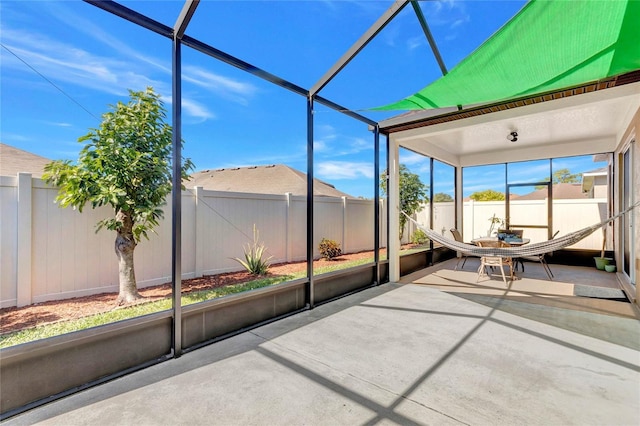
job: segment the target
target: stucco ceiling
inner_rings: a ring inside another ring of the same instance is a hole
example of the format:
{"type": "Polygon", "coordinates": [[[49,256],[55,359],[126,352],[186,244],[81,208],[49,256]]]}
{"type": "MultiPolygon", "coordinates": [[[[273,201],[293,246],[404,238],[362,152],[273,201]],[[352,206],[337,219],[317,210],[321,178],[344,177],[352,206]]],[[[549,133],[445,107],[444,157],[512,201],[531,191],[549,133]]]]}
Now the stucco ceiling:
{"type": "Polygon", "coordinates": [[[640,83],[634,83],[608,89],[535,104],[419,128],[392,133],[390,137],[401,146],[422,154],[456,165],[466,166],[528,160],[543,158],[590,154],[613,151],[640,105],[640,83]],[[513,130],[519,134],[516,142],[508,141],[507,136],[513,130]]]}

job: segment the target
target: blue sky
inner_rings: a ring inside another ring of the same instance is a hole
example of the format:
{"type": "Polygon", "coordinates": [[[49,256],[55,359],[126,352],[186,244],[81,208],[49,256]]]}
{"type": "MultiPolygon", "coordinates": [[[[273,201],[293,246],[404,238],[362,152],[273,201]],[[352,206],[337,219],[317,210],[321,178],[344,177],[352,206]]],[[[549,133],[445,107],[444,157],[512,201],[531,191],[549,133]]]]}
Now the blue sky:
{"type": "MultiPolygon", "coordinates": [[[[171,106],[171,42],[81,1],[1,1],[0,6],[1,142],[53,159],[76,159],[81,146],[76,139],[99,125],[100,115],[108,110],[108,105],[127,98],[127,89],[142,90],[149,85],[162,95],[169,113],[171,106]]],[[[306,171],[306,99],[185,47],[183,51],[183,121],[184,155],[193,159],[197,170],[282,163],[306,171]]],[[[304,88],[311,88],[392,3],[388,1],[202,1],[186,34],[304,88]]],[[[319,95],[377,121],[396,114],[365,111],[372,107],[389,103],[414,93],[441,75],[412,9],[409,5],[319,95]]],[[[372,197],[377,178],[373,174],[373,137],[365,125],[317,103],[315,113],[315,176],[354,196],[372,197]]],[[[446,64],[449,69],[474,50],[521,8],[525,1],[466,1],[447,0],[420,3],[446,64]]],[[[128,7],[172,27],[182,7],[183,1],[137,1],[120,1],[128,7]]],[[[428,160],[404,157],[411,170],[423,175],[428,160]]],[[[447,171],[437,187],[450,187],[447,171]]],[[[595,168],[592,163],[583,170],[595,168]]]]}

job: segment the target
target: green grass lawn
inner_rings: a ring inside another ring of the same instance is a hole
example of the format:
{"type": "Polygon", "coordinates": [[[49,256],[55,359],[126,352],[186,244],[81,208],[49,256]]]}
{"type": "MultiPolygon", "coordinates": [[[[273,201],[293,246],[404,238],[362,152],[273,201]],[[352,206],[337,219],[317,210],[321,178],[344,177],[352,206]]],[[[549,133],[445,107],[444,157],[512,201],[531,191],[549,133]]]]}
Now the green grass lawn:
{"type": "MultiPolygon", "coordinates": [[[[107,324],[123,320],[171,309],[172,303],[171,297],[129,307],[125,307],[79,319],[43,325],[6,334],[0,336],[0,349],[28,342],[107,324]]],[[[306,277],[306,270],[290,275],[257,279],[249,282],[212,289],[182,294],[182,302],[183,306],[192,304],[260,288],[274,285],[292,280],[306,277]]],[[[373,262],[373,257],[358,260],[329,264],[314,269],[314,275],[320,275],[331,272],[345,269],[373,262]]],[[[401,256],[425,250],[424,246],[401,251],[401,256]]]]}

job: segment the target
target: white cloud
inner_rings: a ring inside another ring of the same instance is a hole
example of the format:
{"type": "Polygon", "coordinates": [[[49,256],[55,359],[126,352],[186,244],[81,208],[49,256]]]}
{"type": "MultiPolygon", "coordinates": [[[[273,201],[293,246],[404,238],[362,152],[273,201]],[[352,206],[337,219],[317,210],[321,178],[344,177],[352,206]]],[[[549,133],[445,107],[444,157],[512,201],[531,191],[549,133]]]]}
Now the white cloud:
{"type": "Polygon", "coordinates": [[[81,16],[76,13],[74,8],[67,7],[66,2],[45,2],[41,4],[47,8],[49,13],[60,21],[62,25],[72,27],[79,32],[84,34],[108,46],[121,55],[131,57],[137,62],[144,62],[150,64],[168,74],[171,74],[171,67],[167,64],[155,58],[147,56],[141,51],[134,49],[114,36],[108,31],[97,25],[92,21],[81,16]]]}
{"type": "Polygon", "coordinates": [[[508,173],[509,183],[525,182],[540,181],[549,175],[549,161],[532,161],[534,162],[518,163],[513,163],[508,166],[508,173]]]}
{"type": "MultiPolygon", "coordinates": [[[[73,8],[68,7],[62,2],[46,2],[41,5],[47,8],[47,13],[81,33],[82,37],[68,42],[34,31],[35,26],[24,25],[11,27],[9,23],[3,22],[2,35],[3,44],[14,54],[9,53],[4,49],[0,52],[4,70],[16,71],[15,76],[33,89],[33,79],[40,79],[28,66],[66,92],[70,91],[70,86],[77,86],[120,97],[127,95],[128,89],[143,90],[150,85],[166,99],[171,99],[171,72],[169,54],[165,60],[155,58],[133,48],[93,22],[78,15],[73,8]],[[94,48],[83,48],[91,38],[101,43],[94,48]],[[113,52],[114,56],[104,55],[104,51],[113,52]]],[[[248,98],[257,92],[257,88],[251,84],[209,72],[198,67],[185,67],[183,71],[183,79],[222,96],[227,99],[244,105],[248,104],[248,98]]],[[[214,119],[216,115],[194,100],[184,99],[183,103],[185,115],[200,120],[214,119]]]]}
{"type": "Polygon", "coordinates": [[[333,126],[329,125],[320,125],[315,128],[317,136],[314,142],[314,148],[317,153],[329,153],[333,156],[341,156],[355,154],[368,150],[374,150],[373,138],[369,139],[352,136],[346,136],[339,134],[333,126]]]}
{"type": "Polygon", "coordinates": [[[350,153],[356,153],[367,150],[373,150],[374,147],[373,138],[369,139],[358,137],[354,137],[348,140],[348,144],[350,149],[350,153]]]}
{"type": "Polygon", "coordinates": [[[483,191],[488,189],[492,189],[496,190],[500,192],[504,192],[504,188],[498,188],[495,181],[474,181],[474,185],[470,185],[464,184],[464,192],[470,194],[479,191],[483,191]]]}
{"type": "MultiPolygon", "coordinates": [[[[3,37],[11,50],[48,79],[64,89],[70,85],[78,86],[112,95],[125,96],[128,89],[143,90],[149,86],[153,87],[167,104],[171,104],[171,86],[163,80],[149,76],[144,67],[137,63],[106,57],[96,56],[82,49],[36,34],[32,34],[20,31],[3,30],[3,37]]],[[[182,104],[184,115],[203,121],[217,117],[206,106],[184,95],[182,104]]],[[[23,72],[26,66],[19,61],[3,54],[3,66],[23,72]]]]}
{"type": "Polygon", "coordinates": [[[313,145],[315,154],[316,153],[318,153],[327,151],[327,144],[325,141],[319,140],[315,140],[313,145]]]}
{"type": "Polygon", "coordinates": [[[182,77],[193,79],[194,84],[214,90],[218,90],[222,88],[231,92],[243,94],[250,94],[256,91],[254,86],[250,84],[241,82],[213,73],[207,71],[201,68],[193,66],[188,66],[183,69],[196,76],[196,79],[190,76],[182,77]]]}
{"type": "Polygon", "coordinates": [[[196,66],[185,66],[183,69],[183,80],[222,96],[228,99],[243,105],[248,105],[248,98],[257,93],[257,87],[249,83],[247,83],[220,75],[196,66]]]}
{"type": "Polygon", "coordinates": [[[316,153],[325,154],[335,157],[356,154],[363,151],[373,150],[374,145],[372,136],[370,139],[357,136],[353,136],[342,134],[332,124],[322,123],[314,124],[314,149],[316,153]]]}
{"type": "Polygon", "coordinates": [[[424,163],[429,163],[429,159],[423,155],[407,150],[401,150],[399,154],[399,162],[408,166],[416,165],[420,165],[424,163]]]}
{"type": "Polygon", "coordinates": [[[207,120],[216,118],[216,115],[212,112],[204,105],[186,97],[182,97],[182,110],[190,116],[195,118],[202,122],[207,120]]]}
{"type": "Polygon", "coordinates": [[[470,18],[469,16],[465,16],[461,18],[454,21],[450,26],[451,29],[454,29],[466,23],[470,22],[470,18]]]}
{"type": "Polygon", "coordinates": [[[11,133],[7,133],[3,132],[2,135],[2,142],[25,142],[30,141],[33,139],[32,138],[21,134],[11,133]]]}
{"type": "MultiPolygon", "coordinates": [[[[166,86],[164,82],[150,78],[145,70],[137,66],[135,62],[95,55],[83,49],[32,32],[3,28],[3,43],[15,54],[49,80],[58,85],[65,84],[84,87],[104,93],[120,95],[127,93],[127,89],[142,90],[147,86],[152,86],[157,89],[166,86]]],[[[24,63],[3,52],[3,67],[23,73],[26,68],[24,63]]]]}
{"type": "MultiPolygon", "coordinates": [[[[141,90],[148,85],[153,86],[158,91],[163,91],[157,86],[162,86],[165,92],[170,92],[169,82],[163,84],[146,77],[142,77],[154,72],[159,72],[168,79],[171,74],[170,58],[163,60],[149,56],[143,52],[135,49],[91,21],[75,13],[73,9],[65,6],[64,3],[55,3],[55,6],[50,5],[51,13],[66,25],[70,26],[107,46],[119,55],[131,58],[125,63],[134,67],[134,71],[124,78],[128,85],[125,87],[135,87],[141,90]],[[146,65],[152,65],[153,69],[149,69],[146,65]]],[[[256,93],[257,89],[254,85],[217,74],[211,72],[199,67],[186,65],[182,67],[182,80],[222,96],[227,99],[243,105],[248,105],[248,97],[256,93]]],[[[193,100],[182,100],[185,113],[190,114],[197,119],[205,119],[214,118],[216,114],[206,111],[205,107],[193,100]]],[[[112,68],[107,66],[105,72],[112,68]]],[[[119,73],[118,78],[123,79],[119,73]]]]}
{"type": "Polygon", "coordinates": [[[407,41],[407,46],[409,50],[414,50],[426,44],[426,40],[424,35],[419,35],[421,36],[410,37],[407,41]]]}
{"type": "Polygon", "coordinates": [[[315,126],[315,130],[317,135],[318,135],[318,139],[328,141],[337,139],[337,134],[336,130],[333,125],[325,124],[320,124],[315,126]]]}
{"type": "Polygon", "coordinates": [[[400,27],[397,25],[389,25],[380,35],[385,44],[390,47],[396,47],[396,41],[400,36],[400,27]]]}
{"type": "Polygon", "coordinates": [[[354,179],[358,179],[363,177],[368,178],[373,178],[374,176],[373,164],[365,162],[332,161],[331,161],[324,162],[320,162],[317,166],[316,171],[317,176],[324,179],[329,180],[354,179]]]}
{"type": "Polygon", "coordinates": [[[58,127],[70,127],[74,126],[70,123],[62,122],[47,122],[46,124],[58,127]]]}
{"type": "Polygon", "coordinates": [[[451,32],[443,36],[447,40],[453,40],[458,37],[457,29],[470,22],[470,17],[463,2],[456,0],[442,0],[444,1],[427,2],[423,3],[423,10],[427,20],[431,26],[440,26],[448,28],[451,32]]]}

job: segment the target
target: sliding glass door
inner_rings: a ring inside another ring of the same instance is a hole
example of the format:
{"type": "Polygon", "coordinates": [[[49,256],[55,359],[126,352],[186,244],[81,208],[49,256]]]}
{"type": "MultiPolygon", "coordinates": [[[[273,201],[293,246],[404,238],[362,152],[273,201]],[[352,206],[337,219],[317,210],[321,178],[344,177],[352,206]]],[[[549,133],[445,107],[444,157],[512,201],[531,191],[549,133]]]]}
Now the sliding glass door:
{"type": "MultiPolygon", "coordinates": [[[[633,215],[630,213],[622,216],[621,224],[622,226],[621,232],[622,240],[622,265],[623,273],[629,277],[632,284],[634,280],[632,269],[633,249],[633,215]]],[[[632,143],[622,155],[622,204],[621,208],[625,210],[631,206],[633,202],[632,183],[632,147],[635,145],[632,143]]]]}

